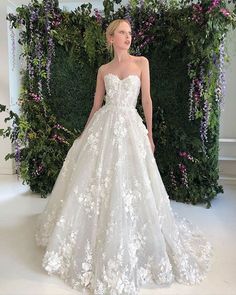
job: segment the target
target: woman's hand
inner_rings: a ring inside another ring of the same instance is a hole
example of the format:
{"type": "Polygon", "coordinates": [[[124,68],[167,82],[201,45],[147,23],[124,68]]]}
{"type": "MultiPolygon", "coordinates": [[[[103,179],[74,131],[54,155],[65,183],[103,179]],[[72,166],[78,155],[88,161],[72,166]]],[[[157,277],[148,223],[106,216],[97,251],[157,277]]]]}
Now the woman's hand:
{"type": "Polygon", "coordinates": [[[155,144],[154,144],[152,135],[147,134],[149,135],[148,136],[151,146],[153,154],[155,149],[155,144]]]}

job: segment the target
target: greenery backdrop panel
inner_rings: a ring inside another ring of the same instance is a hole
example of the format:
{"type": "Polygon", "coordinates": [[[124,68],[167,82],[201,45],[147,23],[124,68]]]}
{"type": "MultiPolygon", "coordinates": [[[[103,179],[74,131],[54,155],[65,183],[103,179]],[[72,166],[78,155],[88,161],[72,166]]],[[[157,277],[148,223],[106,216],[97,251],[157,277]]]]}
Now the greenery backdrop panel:
{"type": "Polygon", "coordinates": [[[51,90],[52,96],[47,101],[48,105],[50,106],[52,111],[57,117],[60,124],[71,130],[75,129],[82,130],[88,118],[93,102],[95,90],[96,74],[96,69],[88,65],[80,63],[74,58],[68,55],[68,54],[62,46],[56,48],[56,53],[54,62],[52,66],[52,71],[51,90]]]}
{"type": "MultiPolygon", "coordinates": [[[[153,50],[149,57],[151,64],[152,92],[152,96],[154,103],[154,119],[156,129],[157,163],[164,182],[170,197],[174,196],[178,201],[189,202],[193,203],[204,202],[215,196],[221,190],[217,184],[218,174],[218,138],[213,138],[207,145],[208,149],[214,147],[214,152],[209,156],[204,154],[202,150],[202,143],[199,137],[199,120],[192,121],[188,122],[189,111],[189,107],[186,101],[188,97],[188,86],[190,82],[187,71],[186,50],[182,50],[184,44],[181,44],[172,51],[170,57],[160,49],[153,50]],[[188,154],[193,155],[196,159],[202,159],[193,165],[191,161],[178,155],[182,151],[188,151],[188,154]],[[180,163],[184,164],[187,170],[187,179],[182,179],[183,176],[179,168],[180,163]],[[179,181],[179,185],[175,185],[175,181],[179,181]]],[[[210,130],[208,134],[208,141],[214,134],[218,134],[218,130],[210,130]]]]}
{"type": "MultiPolygon", "coordinates": [[[[0,130],[0,135],[11,138],[16,150],[12,153],[7,155],[5,159],[16,158],[17,172],[33,191],[39,193],[45,198],[51,191],[70,146],[83,129],[92,106],[95,92],[97,71],[99,66],[112,58],[105,45],[105,30],[110,21],[117,18],[126,18],[131,22],[133,39],[130,54],[143,55],[149,59],[151,80],[151,94],[153,102],[153,134],[156,147],[154,155],[165,186],[171,199],[192,204],[205,203],[209,209],[212,200],[223,188],[218,182],[219,119],[224,87],[224,62],[226,55],[224,48],[224,38],[228,29],[236,25],[235,6],[232,12],[226,10],[226,2],[208,1],[204,0],[195,4],[190,1],[163,3],[153,0],[139,1],[133,0],[124,6],[120,0],[113,1],[107,0],[103,1],[104,11],[93,10],[90,3],[82,5],[72,12],[59,10],[58,1],[42,1],[32,0],[31,4],[17,8],[17,15],[7,14],[14,42],[14,28],[21,28],[19,43],[23,46],[23,56],[26,60],[27,67],[22,73],[22,90],[19,102],[21,109],[20,115],[10,111],[5,121],[13,120],[12,127],[0,130]],[[115,3],[121,6],[114,12],[115,3]]],[[[145,120],[140,95],[137,106],[139,114],[145,120]]],[[[0,111],[7,111],[6,106],[0,105],[0,111]]]]}

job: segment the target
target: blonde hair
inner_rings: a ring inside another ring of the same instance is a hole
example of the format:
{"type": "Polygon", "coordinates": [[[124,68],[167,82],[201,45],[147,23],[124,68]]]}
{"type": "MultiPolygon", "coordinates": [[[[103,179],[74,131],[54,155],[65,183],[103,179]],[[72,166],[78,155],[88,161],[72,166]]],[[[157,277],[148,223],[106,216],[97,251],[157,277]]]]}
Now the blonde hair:
{"type": "Polygon", "coordinates": [[[109,37],[115,34],[114,33],[114,32],[121,22],[126,22],[131,28],[131,26],[130,22],[126,19],[116,19],[112,21],[108,26],[106,30],[106,42],[107,48],[112,55],[114,49],[112,43],[109,42],[109,37]]]}

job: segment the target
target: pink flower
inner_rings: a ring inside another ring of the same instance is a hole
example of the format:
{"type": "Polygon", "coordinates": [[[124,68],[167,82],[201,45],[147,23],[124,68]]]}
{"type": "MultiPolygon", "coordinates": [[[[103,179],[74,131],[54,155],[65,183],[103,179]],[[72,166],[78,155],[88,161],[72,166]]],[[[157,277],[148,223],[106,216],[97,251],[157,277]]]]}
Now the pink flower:
{"type": "Polygon", "coordinates": [[[69,144],[68,141],[65,140],[60,136],[56,134],[55,133],[52,137],[52,139],[58,142],[69,144]]]}
{"type": "Polygon", "coordinates": [[[41,97],[37,94],[33,93],[30,93],[30,94],[34,101],[35,100],[37,102],[38,102],[43,98],[41,97]]]}
{"type": "Polygon", "coordinates": [[[199,4],[194,4],[192,5],[193,9],[194,10],[200,12],[203,10],[202,6],[199,4]]]}
{"type": "Polygon", "coordinates": [[[192,20],[198,23],[202,22],[201,21],[202,16],[203,8],[200,4],[192,4],[193,13],[192,20]]]}
{"type": "MultiPolygon", "coordinates": [[[[180,150],[179,155],[183,157],[184,157],[193,162],[194,162],[194,159],[189,153],[185,152],[181,152],[180,150]]],[[[183,168],[180,163],[179,166],[180,167],[182,167],[183,168]]]]}
{"type": "Polygon", "coordinates": [[[207,13],[211,12],[214,8],[218,6],[221,0],[213,0],[211,3],[211,5],[208,10],[207,13]]]}
{"type": "Polygon", "coordinates": [[[186,166],[184,164],[180,163],[178,165],[181,172],[185,172],[186,170],[186,166]]]}
{"type": "Polygon", "coordinates": [[[187,152],[181,152],[180,150],[179,155],[184,157],[187,156],[187,152]]]}
{"type": "Polygon", "coordinates": [[[221,8],[220,11],[220,13],[221,11],[223,15],[227,17],[228,16],[230,16],[230,12],[226,9],[225,8],[221,8]]]}

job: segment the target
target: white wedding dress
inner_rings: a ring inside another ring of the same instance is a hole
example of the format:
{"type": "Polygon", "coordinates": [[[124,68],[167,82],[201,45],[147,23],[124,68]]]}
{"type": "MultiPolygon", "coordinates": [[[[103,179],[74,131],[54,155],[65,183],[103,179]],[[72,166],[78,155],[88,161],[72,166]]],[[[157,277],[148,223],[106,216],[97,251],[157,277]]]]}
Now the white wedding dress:
{"type": "Polygon", "coordinates": [[[136,75],[130,75],[123,79],[109,72],[104,78],[106,93],[105,99],[106,103],[95,113],[80,137],[75,140],[66,157],[44,211],[38,216],[35,236],[37,244],[45,248],[42,266],[48,273],[57,275],[70,286],[79,291],[85,291],[97,295],[137,295],[140,288],[148,285],[167,286],[174,281],[184,284],[191,285],[200,283],[206,276],[211,267],[213,247],[200,229],[185,218],[172,211],[169,198],[161,178],[150,144],[146,127],[137,111],[136,106],[141,84],[140,78],[136,75]]]}

